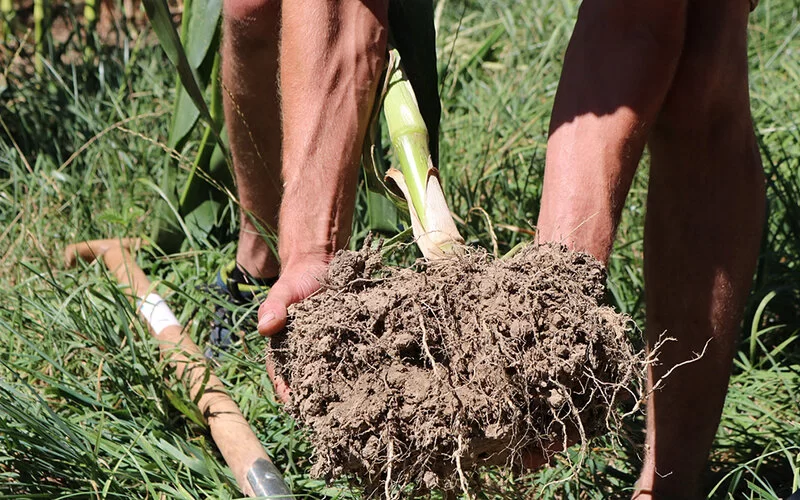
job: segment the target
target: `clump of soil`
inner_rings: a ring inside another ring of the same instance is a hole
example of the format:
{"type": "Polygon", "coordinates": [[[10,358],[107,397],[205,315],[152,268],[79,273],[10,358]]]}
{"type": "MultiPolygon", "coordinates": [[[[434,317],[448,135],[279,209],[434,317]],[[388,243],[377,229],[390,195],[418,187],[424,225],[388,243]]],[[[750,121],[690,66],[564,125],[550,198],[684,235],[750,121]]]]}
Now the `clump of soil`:
{"type": "Polygon", "coordinates": [[[506,259],[495,259],[482,250],[471,250],[450,259],[419,264],[419,270],[382,267],[379,247],[337,254],[321,291],[290,310],[289,332],[273,339],[271,355],[292,392],[285,409],[309,429],[315,452],[314,475],[331,478],[347,474],[357,476],[369,487],[413,482],[429,488],[465,487],[468,474],[478,466],[492,464],[520,465],[524,452],[552,454],[552,444],[599,435],[608,428],[614,404],[631,386],[640,387],[645,360],[635,354],[627,338],[631,321],[603,304],[606,273],[595,258],[556,246],[528,246],[506,259]]]}

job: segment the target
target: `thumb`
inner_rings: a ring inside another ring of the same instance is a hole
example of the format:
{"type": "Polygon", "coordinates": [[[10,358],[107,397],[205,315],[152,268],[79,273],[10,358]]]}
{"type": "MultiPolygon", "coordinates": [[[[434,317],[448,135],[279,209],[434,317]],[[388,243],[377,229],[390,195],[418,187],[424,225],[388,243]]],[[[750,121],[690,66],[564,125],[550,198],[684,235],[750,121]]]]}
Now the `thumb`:
{"type": "Polygon", "coordinates": [[[287,319],[287,309],[289,305],[302,301],[320,288],[319,280],[314,276],[324,272],[325,266],[312,267],[308,265],[287,270],[272,287],[265,300],[260,306],[258,314],[259,319],[258,330],[261,335],[270,336],[279,332],[285,327],[287,319]]]}
{"type": "Polygon", "coordinates": [[[285,327],[287,318],[287,307],[296,300],[291,290],[283,283],[279,279],[269,292],[267,297],[259,308],[258,315],[258,332],[264,336],[271,336],[279,332],[285,327]]]}

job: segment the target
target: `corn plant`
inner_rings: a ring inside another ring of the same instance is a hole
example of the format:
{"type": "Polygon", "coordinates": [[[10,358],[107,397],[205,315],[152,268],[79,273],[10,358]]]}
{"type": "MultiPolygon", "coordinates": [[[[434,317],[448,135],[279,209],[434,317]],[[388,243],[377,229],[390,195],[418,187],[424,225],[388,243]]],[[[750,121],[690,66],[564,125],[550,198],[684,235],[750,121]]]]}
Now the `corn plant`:
{"type": "Polygon", "coordinates": [[[203,132],[198,151],[189,169],[189,178],[183,186],[177,186],[177,170],[173,160],[169,159],[159,186],[153,186],[162,196],[161,217],[155,227],[153,237],[160,247],[167,251],[177,250],[186,236],[190,241],[205,237],[218,226],[219,215],[226,201],[225,191],[231,184],[227,148],[224,140],[221,86],[219,77],[220,61],[218,50],[220,36],[221,0],[189,0],[185,1],[179,37],[173,25],[165,0],[145,0],[144,5],[153,28],[164,51],[178,72],[177,97],[174,105],[173,118],[167,145],[172,150],[181,150],[186,144],[195,128],[202,122],[203,132]],[[203,89],[207,89],[211,96],[210,107],[206,102],[203,89]]]}
{"type": "Polygon", "coordinates": [[[0,0],[0,15],[2,18],[0,21],[0,40],[4,40],[9,34],[13,33],[13,25],[16,12],[13,7],[12,0],[0,0]]]}
{"type": "Polygon", "coordinates": [[[87,31],[91,31],[95,25],[97,20],[98,12],[97,7],[96,0],[85,0],[83,14],[86,25],[87,31]]]}
{"type": "MultiPolygon", "coordinates": [[[[199,120],[203,120],[205,128],[198,152],[190,169],[188,181],[181,189],[176,189],[176,168],[166,168],[159,189],[166,206],[160,212],[167,215],[157,226],[153,239],[166,251],[177,250],[184,235],[191,240],[208,233],[218,220],[223,199],[218,192],[231,184],[228,156],[224,143],[223,118],[219,77],[219,22],[222,3],[218,0],[186,0],[179,38],[173,28],[165,0],[144,0],[145,7],[162,47],[179,72],[178,92],[168,147],[181,150],[199,120]],[[208,84],[212,103],[207,106],[201,88],[208,84]],[[202,74],[209,58],[213,58],[210,74],[202,74]]],[[[385,120],[401,168],[384,171],[382,159],[375,144],[379,137],[375,114],[368,143],[364,150],[367,168],[368,200],[371,226],[389,232],[397,228],[395,209],[387,200],[386,183],[374,180],[385,174],[387,183],[408,201],[409,215],[416,240],[426,258],[438,257],[452,251],[454,243],[462,242],[445,201],[432,155],[426,122],[422,115],[413,86],[401,63],[399,51],[393,48],[388,57],[387,81],[382,98],[385,120]]],[[[402,10],[391,15],[395,25],[407,26],[432,21],[432,12],[416,13],[402,10]]],[[[415,73],[419,74],[419,50],[410,47],[410,40],[400,39],[415,62],[415,73]]],[[[428,35],[423,40],[423,49],[433,51],[432,23],[428,35]]],[[[427,120],[435,125],[438,134],[438,114],[435,120],[427,120]]]]}
{"type": "Polygon", "coordinates": [[[44,38],[44,27],[46,11],[46,5],[45,0],[34,0],[33,3],[34,30],[35,54],[34,66],[37,73],[41,73],[43,66],[42,54],[44,38]]]}
{"type": "Polygon", "coordinates": [[[438,176],[438,170],[434,166],[430,151],[428,130],[419,108],[413,88],[400,62],[400,56],[396,49],[391,49],[389,58],[388,83],[383,103],[384,113],[391,142],[401,169],[390,168],[385,176],[399,189],[406,201],[416,242],[426,258],[438,258],[452,252],[463,240],[456,227],[444,196],[438,176]]]}

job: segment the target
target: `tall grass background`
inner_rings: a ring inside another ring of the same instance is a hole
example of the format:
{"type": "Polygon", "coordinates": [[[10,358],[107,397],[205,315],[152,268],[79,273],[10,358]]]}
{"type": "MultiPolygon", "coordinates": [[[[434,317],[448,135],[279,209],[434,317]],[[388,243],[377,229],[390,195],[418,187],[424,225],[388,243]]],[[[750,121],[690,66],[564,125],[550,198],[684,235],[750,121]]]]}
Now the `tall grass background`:
{"type": "MultiPolygon", "coordinates": [[[[71,36],[56,44],[44,23],[41,49],[34,49],[29,23],[4,30],[0,70],[0,423],[0,496],[7,498],[237,498],[236,486],[186,395],[163,378],[153,345],[121,290],[99,265],[64,271],[60,263],[63,247],[74,240],[151,234],[154,211],[162,195],[155,186],[168,167],[187,177],[202,139],[199,130],[176,151],[166,146],[175,95],[174,73],[145,23],[135,29],[122,21],[113,44],[88,34],[78,21],[71,36]]],[[[768,180],[769,207],[763,244],[726,406],[707,473],[706,492],[709,498],[781,498],[800,487],[800,200],[800,5],[794,0],[763,0],[749,22],[750,83],[754,120],[768,180]]],[[[437,19],[442,103],[441,161],[444,189],[469,244],[492,247],[494,232],[500,252],[529,239],[539,208],[548,120],[566,45],[578,10],[576,2],[538,0],[473,2],[441,0],[437,19]]],[[[619,437],[594,440],[590,455],[576,472],[568,451],[550,468],[521,477],[493,469],[484,473],[478,498],[608,498],[629,496],[641,460],[642,416],[630,418],[619,437]]],[[[359,492],[339,482],[327,485],[308,476],[310,451],[299,428],[276,406],[263,365],[264,339],[248,330],[241,348],[222,356],[218,372],[299,496],[309,498],[360,498],[359,492]]],[[[201,288],[234,253],[234,244],[209,237],[192,240],[179,254],[146,253],[139,260],[200,343],[206,341],[213,300],[201,288]]],[[[647,174],[645,157],[628,198],[610,266],[609,290],[614,305],[641,323],[643,316],[642,243],[647,174]]],[[[354,246],[369,229],[362,190],[356,212],[354,246]]],[[[251,309],[234,311],[234,326],[245,328],[251,309]]]]}

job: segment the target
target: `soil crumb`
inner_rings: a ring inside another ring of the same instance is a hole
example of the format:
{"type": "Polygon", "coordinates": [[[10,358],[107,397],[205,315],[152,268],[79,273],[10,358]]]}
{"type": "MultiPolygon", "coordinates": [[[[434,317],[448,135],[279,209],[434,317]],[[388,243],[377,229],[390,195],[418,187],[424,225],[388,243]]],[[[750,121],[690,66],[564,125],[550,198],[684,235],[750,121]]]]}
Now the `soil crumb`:
{"type": "Polygon", "coordinates": [[[342,251],[335,257],[321,291],[291,309],[287,333],[273,338],[271,353],[279,373],[292,387],[286,410],[310,430],[310,439],[315,451],[312,476],[334,478],[348,473],[371,491],[390,485],[415,484],[423,488],[463,489],[472,472],[482,465],[520,466],[525,452],[548,455],[567,439],[585,442],[614,425],[613,405],[634,387],[641,387],[645,360],[634,352],[627,336],[633,326],[629,318],[603,305],[606,275],[601,263],[589,255],[565,251],[561,246],[526,246],[508,258],[498,260],[478,248],[449,259],[418,264],[415,269],[382,267],[379,245],[367,245],[360,252],[342,251]]]}

